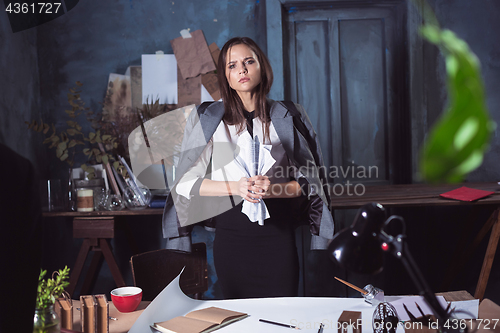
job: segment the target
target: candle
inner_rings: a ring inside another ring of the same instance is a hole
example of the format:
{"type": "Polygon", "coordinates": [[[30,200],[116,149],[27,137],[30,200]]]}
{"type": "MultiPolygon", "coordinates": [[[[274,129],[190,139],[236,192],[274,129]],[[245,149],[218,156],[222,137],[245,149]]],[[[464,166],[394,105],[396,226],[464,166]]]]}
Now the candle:
{"type": "Polygon", "coordinates": [[[84,212],[89,212],[94,210],[93,195],[93,190],[91,189],[79,189],[77,192],[77,211],[84,212]]]}

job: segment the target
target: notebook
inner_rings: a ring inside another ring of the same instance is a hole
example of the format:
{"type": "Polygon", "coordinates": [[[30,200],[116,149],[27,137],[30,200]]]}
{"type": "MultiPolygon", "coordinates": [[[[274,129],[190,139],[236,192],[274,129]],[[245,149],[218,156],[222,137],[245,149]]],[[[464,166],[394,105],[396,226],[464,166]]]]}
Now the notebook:
{"type": "Polygon", "coordinates": [[[441,197],[458,200],[463,201],[468,201],[468,202],[477,200],[488,196],[495,193],[495,192],[476,189],[470,188],[464,186],[454,190],[440,194],[441,197]]]}
{"type": "Polygon", "coordinates": [[[207,333],[229,324],[233,322],[244,318],[248,316],[247,314],[215,307],[207,308],[190,312],[184,316],[179,316],[164,322],[158,322],[151,325],[152,329],[160,332],[171,333],[207,333]]]}

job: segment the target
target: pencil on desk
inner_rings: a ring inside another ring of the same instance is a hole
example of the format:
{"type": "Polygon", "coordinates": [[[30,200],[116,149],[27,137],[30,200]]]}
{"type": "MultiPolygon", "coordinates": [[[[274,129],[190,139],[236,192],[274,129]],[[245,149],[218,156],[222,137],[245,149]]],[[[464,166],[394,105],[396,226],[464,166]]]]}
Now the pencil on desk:
{"type": "Polygon", "coordinates": [[[364,295],[368,293],[367,291],[356,286],[339,278],[335,277],[334,277],[335,279],[356,290],[364,295]]]}
{"type": "Polygon", "coordinates": [[[285,324],[280,323],[267,320],[263,319],[259,319],[260,322],[262,322],[279,326],[300,330],[301,329],[293,325],[285,324]]]}
{"type": "Polygon", "coordinates": [[[408,310],[407,306],[403,303],[403,306],[411,321],[416,322],[416,317],[408,310]]]}
{"type": "Polygon", "coordinates": [[[426,316],[424,312],[422,310],[417,302],[415,302],[417,308],[423,317],[424,317],[426,316]]]}

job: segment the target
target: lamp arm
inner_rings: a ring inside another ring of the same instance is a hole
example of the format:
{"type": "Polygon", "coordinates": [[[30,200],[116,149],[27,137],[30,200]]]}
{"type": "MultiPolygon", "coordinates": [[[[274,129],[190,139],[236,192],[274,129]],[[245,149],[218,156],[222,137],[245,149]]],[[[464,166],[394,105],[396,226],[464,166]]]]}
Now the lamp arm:
{"type": "Polygon", "coordinates": [[[434,293],[431,290],[415,262],[409,251],[407,244],[403,241],[404,237],[403,235],[398,235],[395,237],[388,235],[384,232],[380,232],[380,237],[383,241],[391,245],[389,252],[395,257],[401,261],[409,274],[415,285],[419,290],[421,294],[432,310],[438,322],[438,326],[441,328],[442,332],[467,332],[467,329],[463,329],[457,328],[453,329],[451,323],[448,322],[448,328],[444,326],[451,317],[449,313],[442,307],[434,293]]]}
{"type": "Polygon", "coordinates": [[[407,245],[403,243],[403,252],[401,257],[399,258],[405,267],[417,288],[419,289],[421,294],[424,298],[433,311],[436,318],[440,323],[444,324],[450,317],[449,313],[442,307],[434,293],[431,290],[426,281],[423,277],[408,249],[407,245]]]}

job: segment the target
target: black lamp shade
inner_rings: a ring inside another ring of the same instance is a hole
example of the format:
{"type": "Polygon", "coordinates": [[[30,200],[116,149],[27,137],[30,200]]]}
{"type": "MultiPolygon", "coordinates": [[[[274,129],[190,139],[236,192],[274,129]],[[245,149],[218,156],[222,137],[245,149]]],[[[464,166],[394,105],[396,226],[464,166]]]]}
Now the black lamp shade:
{"type": "Polygon", "coordinates": [[[337,262],[346,269],[361,274],[375,274],[381,272],[383,267],[383,251],[381,248],[381,241],[378,237],[386,219],[386,214],[385,209],[379,204],[375,203],[371,203],[363,206],[359,209],[351,227],[345,229],[338,233],[333,239],[328,248],[328,253],[331,259],[337,262]]]}

